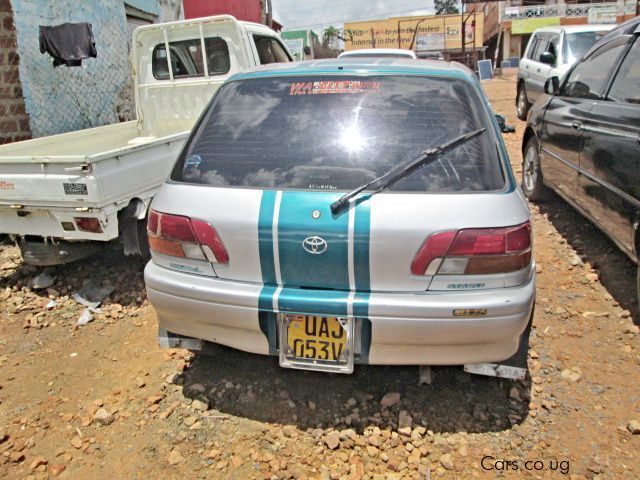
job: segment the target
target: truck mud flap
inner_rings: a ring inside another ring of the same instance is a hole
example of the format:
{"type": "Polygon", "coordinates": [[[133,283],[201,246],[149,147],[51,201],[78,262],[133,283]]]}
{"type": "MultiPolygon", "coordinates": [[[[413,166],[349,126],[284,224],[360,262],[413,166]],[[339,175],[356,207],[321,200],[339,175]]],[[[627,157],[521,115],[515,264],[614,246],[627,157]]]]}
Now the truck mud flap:
{"type": "Polygon", "coordinates": [[[23,261],[27,264],[37,266],[51,266],[69,263],[84,258],[98,252],[98,245],[94,243],[74,242],[66,242],[62,241],[54,244],[50,242],[22,240],[17,242],[22,255],[23,261]]]}

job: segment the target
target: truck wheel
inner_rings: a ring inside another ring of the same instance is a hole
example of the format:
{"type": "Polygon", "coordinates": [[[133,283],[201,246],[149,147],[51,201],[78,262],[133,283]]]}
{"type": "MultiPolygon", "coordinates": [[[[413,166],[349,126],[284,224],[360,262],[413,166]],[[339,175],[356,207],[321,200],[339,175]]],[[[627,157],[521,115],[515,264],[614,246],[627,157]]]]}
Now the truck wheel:
{"type": "Polygon", "coordinates": [[[517,101],[517,117],[521,120],[527,120],[527,115],[530,108],[530,104],[527,97],[526,88],[523,83],[518,90],[517,101]]]}
{"type": "Polygon", "coordinates": [[[538,143],[535,137],[531,137],[528,141],[524,151],[523,162],[523,174],[522,187],[523,191],[529,200],[536,201],[544,200],[546,198],[547,190],[543,183],[538,150],[538,143]]]}

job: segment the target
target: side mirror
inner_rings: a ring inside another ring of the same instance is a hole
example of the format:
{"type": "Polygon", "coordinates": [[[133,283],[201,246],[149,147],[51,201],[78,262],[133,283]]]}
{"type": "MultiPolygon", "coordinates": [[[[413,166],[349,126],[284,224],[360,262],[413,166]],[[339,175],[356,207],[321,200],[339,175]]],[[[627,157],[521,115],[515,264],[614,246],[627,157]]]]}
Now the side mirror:
{"type": "Polygon", "coordinates": [[[551,95],[555,95],[558,93],[560,84],[559,78],[557,76],[553,76],[548,78],[545,82],[544,87],[544,92],[547,94],[551,95]]]}
{"type": "Polygon", "coordinates": [[[553,53],[549,52],[543,52],[540,56],[540,62],[551,66],[554,66],[556,61],[556,57],[553,53]]]}
{"type": "Polygon", "coordinates": [[[502,133],[513,133],[516,131],[515,126],[509,125],[506,124],[506,120],[504,116],[499,114],[495,114],[496,119],[502,133]]]}

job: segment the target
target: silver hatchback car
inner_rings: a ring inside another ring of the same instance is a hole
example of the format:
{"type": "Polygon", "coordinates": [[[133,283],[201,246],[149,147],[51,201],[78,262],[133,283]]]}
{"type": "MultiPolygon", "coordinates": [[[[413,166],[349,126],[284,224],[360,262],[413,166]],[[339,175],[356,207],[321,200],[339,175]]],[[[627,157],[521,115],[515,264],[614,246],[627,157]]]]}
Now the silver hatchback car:
{"type": "Polygon", "coordinates": [[[254,353],[278,356],[282,367],[350,373],[355,363],[395,365],[463,365],[470,372],[522,378],[525,372],[529,328],[535,296],[535,276],[529,209],[513,177],[499,125],[474,74],[459,64],[408,60],[366,60],[309,62],[258,68],[232,77],[220,88],[191,133],[170,177],[152,202],[148,230],[152,259],[144,270],[148,296],[159,317],[161,345],[197,349],[204,340],[254,353]]]}

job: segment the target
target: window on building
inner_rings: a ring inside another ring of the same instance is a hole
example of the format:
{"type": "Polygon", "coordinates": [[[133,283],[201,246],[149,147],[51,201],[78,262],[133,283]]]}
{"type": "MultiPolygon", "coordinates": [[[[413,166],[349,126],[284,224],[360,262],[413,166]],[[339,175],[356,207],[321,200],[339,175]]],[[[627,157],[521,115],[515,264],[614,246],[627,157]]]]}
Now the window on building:
{"type": "MultiPolygon", "coordinates": [[[[169,42],[171,67],[174,78],[201,77],[205,75],[205,71],[201,40],[199,38],[180,41],[169,42]]],[[[205,54],[209,75],[220,75],[228,73],[230,69],[230,58],[227,42],[219,37],[205,38],[205,54]]],[[[154,77],[159,80],[166,80],[170,78],[165,43],[157,45],[154,49],[152,57],[152,69],[154,77]]]]}

